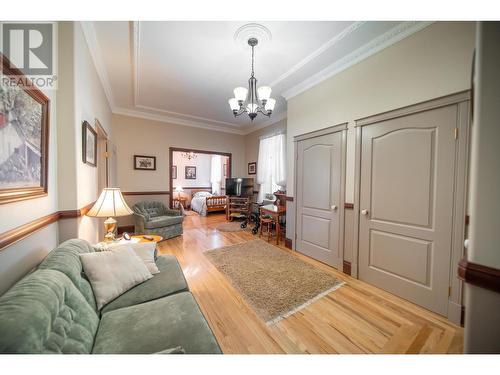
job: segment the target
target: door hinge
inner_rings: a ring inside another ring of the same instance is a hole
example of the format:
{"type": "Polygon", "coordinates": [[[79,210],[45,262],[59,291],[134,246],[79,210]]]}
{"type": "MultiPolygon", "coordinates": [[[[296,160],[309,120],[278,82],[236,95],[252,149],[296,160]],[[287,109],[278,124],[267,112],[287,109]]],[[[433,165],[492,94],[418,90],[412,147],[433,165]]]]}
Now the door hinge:
{"type": "Polygon", "coordinates": [[[454,128],[454,139],[458,139],[458,133],[459,129],[458,128],[454,128]]]}
{"type": "Polygon", "coordinates": [[[103,154],[103,157],[108,158],[109,156],[109,154],[106,150],[103,154]]]}
{"type": "Polygon", "coordinates": [[[448,289],[448,297],[450,297],[452,293],[452,289],[450,285],[448,289]]]}

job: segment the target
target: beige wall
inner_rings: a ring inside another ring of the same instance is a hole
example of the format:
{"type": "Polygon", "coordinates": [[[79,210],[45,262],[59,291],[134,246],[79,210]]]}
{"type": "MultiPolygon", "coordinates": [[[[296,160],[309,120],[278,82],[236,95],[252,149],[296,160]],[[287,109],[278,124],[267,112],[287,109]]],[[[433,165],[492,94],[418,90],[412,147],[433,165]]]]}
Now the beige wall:
{"type": "MultiPolygon", "coordinates": [[[[470,85],[470,75],[476,25],[472,22],[438,22],[389,47],[293,98],[288,101],[287,138],[287,195],[293,195],[294,168],[293,157],[293,137],[302,134],[345,122],[349,122],[347,142],[346,190],[346,202],[354,202],[355,137],[354,124],[357,119],[468,89],[470,85]]],[[[293,227],[294,213],[290,212],[287,216],[287,236],[293,238],[289,230],[293,227]]],[[[293,205],[289,205],[289,210],[293,210],[293,205]]]]}
{"type": "MultiPolygon", "coordinates": [[[[61,193],[59,197],[59,208],[64,209],[72,209],[84,207],[98,198],[98,169],[82,162],[82,122],[85,120],[95,128],[95,122],[97,118],[112,142],[113,140],[111,129],[111,112],[86,42],[81,26],[79,22],[61,22],[60,27],[60,58],[59,62],[61,74],[59,94],[63,99],[58,109],[59,117],[59,141],[61,148],[58,155],[59,189],[61,193]]],[[[83,238],[91,242],[98,242],[103,220],[84,216],[76,219],[67,219],[59,223],[59,229],[60,241],[75,237],[83,238]]]]}
{"type": "MultiPolygon", "coordinates": [[[[57,211],[58,207],[57,198],[58,189],[57,180],[57,157],[58,153],[57,136],[57,115],[56,110],[58,94],[57,90],[41,90],[50,98],[49,153],[48,160],[49,164],[48,193],[47,197],[26,200],[18,202],[0,205],[0,233],[7,231],[57,211]]],[[[0,251],[0,295],[32,269],[57,245],[58,228],[56,224],[52,224],[30,236],[0,251]]]]}

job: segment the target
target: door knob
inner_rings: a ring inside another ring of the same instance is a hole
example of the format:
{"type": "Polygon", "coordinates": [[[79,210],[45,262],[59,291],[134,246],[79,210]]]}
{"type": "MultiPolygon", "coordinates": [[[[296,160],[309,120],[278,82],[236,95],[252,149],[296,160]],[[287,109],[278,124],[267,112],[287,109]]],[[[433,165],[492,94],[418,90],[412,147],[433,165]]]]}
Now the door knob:
{"type": "Polygon", "coordinates": [[[363,209],[362,211],[361,209],[361,214],[363,215],[367,215],[369,211],[367,209],[363,209]]]}
{"type": "Polygon", "coordinates": [[[336,209],[337,211],[337,206],[336,205],[332,205],[331,208],[331,209],[335,211],[336,209]]]}

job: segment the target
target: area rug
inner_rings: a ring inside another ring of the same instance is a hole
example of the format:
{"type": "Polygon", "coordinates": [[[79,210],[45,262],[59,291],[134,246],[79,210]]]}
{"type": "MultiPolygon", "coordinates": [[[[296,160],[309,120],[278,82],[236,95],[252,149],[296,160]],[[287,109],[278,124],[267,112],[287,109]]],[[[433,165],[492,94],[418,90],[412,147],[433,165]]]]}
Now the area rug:
{"type": "Polygon", "coordinates": [[[312,265],[303,261],[284,250],[261,240],[253,240],[247,242],[216,249],[208,250],[205,255],[217,269],[227,277],[232,284],[260,317],[268,324],[273,324],[289,316],[345,284],[331,275],[312,265]]]}
{"type": "Polygon", "coordinates": [[[246,229],[241,228],[241,222],[237,221],[234,221],[230,222],[225,222],[218,225],[217,225],[216,229],[222,232],[236,232],[245,230],[249,228],[249,226],[248,225],[246,229]]]}

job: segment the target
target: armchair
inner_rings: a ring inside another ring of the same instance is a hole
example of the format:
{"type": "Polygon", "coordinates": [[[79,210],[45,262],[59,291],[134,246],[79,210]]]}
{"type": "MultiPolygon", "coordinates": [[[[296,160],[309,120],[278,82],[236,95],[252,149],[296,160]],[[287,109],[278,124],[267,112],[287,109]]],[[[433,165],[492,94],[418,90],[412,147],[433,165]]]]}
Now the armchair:
{"type": "Polygon", "coordinates": [[[147,201],[142,201],[133,206],[135,226],[135,233],[156,234],[161,236],[165,239],[171,238],[182,234],[183,232],[182,221],[183,223],[183,217],[180,211],[166,208],[161,202],[147,201]]]}

